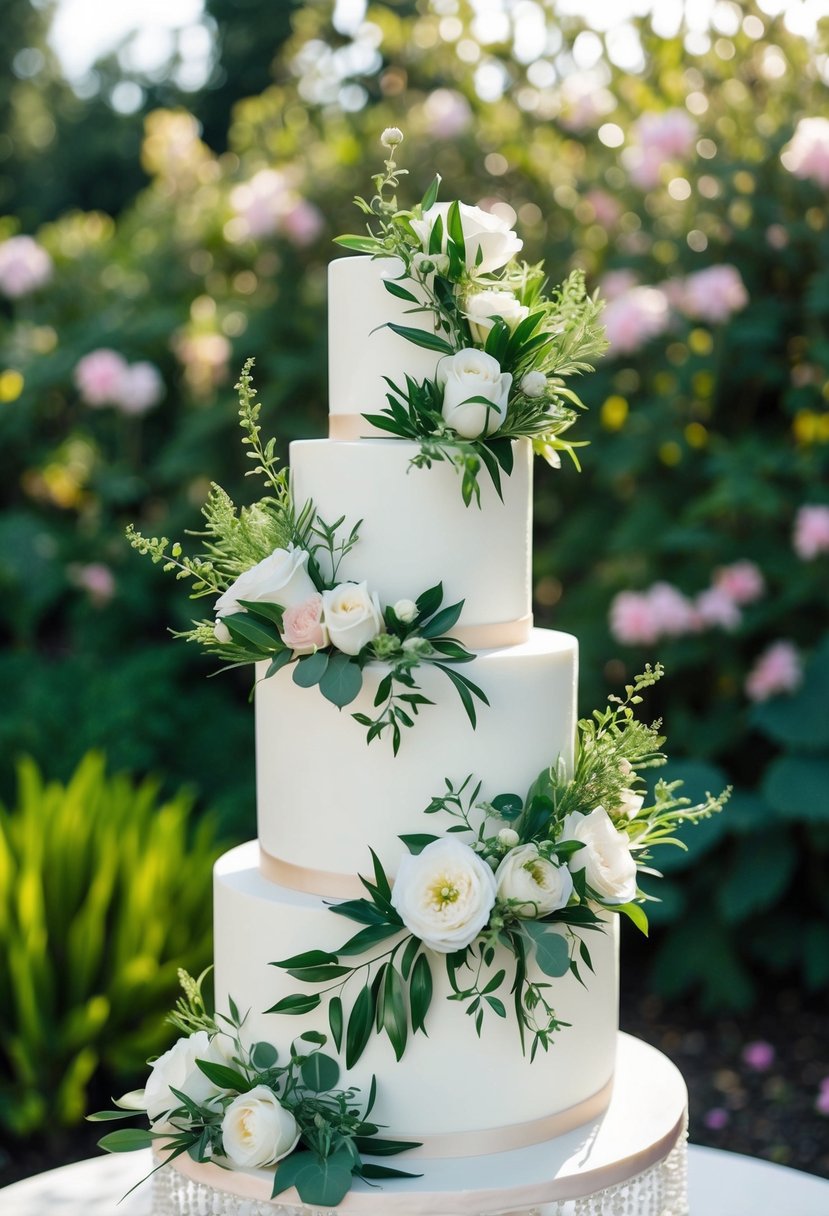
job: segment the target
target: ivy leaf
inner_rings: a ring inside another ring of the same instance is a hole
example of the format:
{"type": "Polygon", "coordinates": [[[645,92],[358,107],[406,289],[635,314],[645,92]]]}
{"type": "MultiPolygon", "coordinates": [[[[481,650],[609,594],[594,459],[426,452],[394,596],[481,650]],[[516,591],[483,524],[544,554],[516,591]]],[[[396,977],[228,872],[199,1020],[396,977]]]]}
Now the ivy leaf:
{"type": "Polygon", "coordinates": [[[527,920],[522,927],[535,946],[536,960],[540,970],[546,975],[556,979],[563,976],[570,970],[569,949],[567,939],[561,934],[536,921],[527,920]]]}
{"type": "Polygon", "coordinates": [[[422,954],[416,959],[412,973],[410,987],[410,997],[412,1028],[413,1034],[420,1030],[425,1034],[425,1020],[431,1003],[433,992],[433,983],[430,965],[426,955],[422,954]]]}
{"type": "Polygon", "coordinates": [[[297,661],[293,673],[293,682],[300,687],[309,688],[321,682],[329,664],[329,656],[323,649],[312,654],[302,657],[297,661]]]}
{"type": "Polygon", "coordinates": [[[320,681],[320,690],[325,698],[340,709],[349,704],[358,696],[362,686],[362,672],[359,666],[344,654],[335,654],[330,657],[325,671],[320,681]]]}
{"type": "Polygon", "coordinates": [[[454,354],[454,348],[443,338],[427,330],[403,326],[393,323],[388,323],[388,327],[395,333],[417,346],[444,354],[454,354]]]}
{"type": "Polygon", "coordinates": [[[370,1036],[374,1019],[375,1001],[369,985],[362,988],[355,1001],[350,1014],[346,1036],[346,1068],[351,1069],[362,1054],[370,1036]]]}
{"type": "Polygon", "coordinates": [[[305,1057],[300,1066],[301,1077],[306,1087],[314,1093],[320,1093],[332,1090],[336,1087],[340,1074],[340,1067],[333,1058],[318,1051],[305,1057]]]}
{"type": "Polygon", "coordinates": [[[389,964],[386,970],[383,997],[383,1025],[398,1061],[402,1058],[408,1037],[408,1025],[405,988],[400,973],[393,965],[389,964]]]}
{"type": "Polygon", "coordinates": [[[272,1007],[264,1012],[269,1013],[278,1013],[290,1015],[303,1015],[316,1009],[322,1000],[318,994],[293,994],[283,998],[272,1007]]]}

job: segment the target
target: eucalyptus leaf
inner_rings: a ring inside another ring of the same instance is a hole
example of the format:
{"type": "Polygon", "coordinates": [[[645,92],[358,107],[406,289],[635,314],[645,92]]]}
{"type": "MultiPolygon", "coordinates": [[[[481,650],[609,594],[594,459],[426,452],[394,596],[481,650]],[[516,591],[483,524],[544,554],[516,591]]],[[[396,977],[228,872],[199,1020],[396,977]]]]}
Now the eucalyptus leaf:
{"type": "Polygon", "coordinates": [[[337,1086],[340,1075],[340,1068],[336,1061],[331,1057],[317,1051],[304,1058],[300,1066],[300,1071],[303,1082],[308,1089],[316,1093],[320,1093],[332,1090],[337,1086]]]}

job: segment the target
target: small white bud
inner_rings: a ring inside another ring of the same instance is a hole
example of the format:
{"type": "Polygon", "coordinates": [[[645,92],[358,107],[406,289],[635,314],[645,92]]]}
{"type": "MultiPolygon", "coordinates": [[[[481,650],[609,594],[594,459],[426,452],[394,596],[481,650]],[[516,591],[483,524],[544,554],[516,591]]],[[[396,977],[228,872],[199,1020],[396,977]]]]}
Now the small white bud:
{"type": "Polygon", "coordinates": [[[409,599],[399,599],[393,606],[393,611],[398,620],[404,623],[411,623],[419,613],[415,602],[409,599]]]}
{"type": "Polygon", "coordinates": [[[505,849],[511,849],[518,845],[520,838],[518,833],[513,828],[505,827],[498,832],[498,841],[505,849]]]}
{"type": "Polygon", "coordinates": [[[541,396],[547,390],[547,379],[543,372],[535,370],[527,372],[522,378],[520,382],[520,389],[527,396],[533,398],[541,396]]]}
{"type": "Polygon", "coordinates": [[[387,148],[393,148],[401,143],[404,138],[403,132],[398,127],[390,127],[383,130],[381,137],[380,143],[387,148]]]}
{"type": "Polygon", "coordinates": [[[217,618],[214,627],[214,634],[217,641],[223,644],[227,644],[232,642],[232,637],[228,628],[224,623],[221,618],[217,618]]]}

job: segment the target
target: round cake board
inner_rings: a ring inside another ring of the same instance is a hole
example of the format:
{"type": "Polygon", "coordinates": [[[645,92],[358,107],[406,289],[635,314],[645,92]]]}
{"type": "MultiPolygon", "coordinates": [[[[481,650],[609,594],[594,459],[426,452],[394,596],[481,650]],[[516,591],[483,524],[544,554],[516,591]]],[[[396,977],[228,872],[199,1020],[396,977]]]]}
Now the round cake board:
{"type": "MultiPolygon", "coordinates": [[[[664,1160],[684,1140],[688,1094],[679,1070],[656,1049],[628,1035],[620,1034],[613,1090],[609,1106],[600,1117],[550,1141],[517,1150],[477,1157],[411,1160],[411,1169],[421,1175],[416,1178],[386,1181],[373,1188],[359,1179],[335,1211],[346,1216],[478,1216],[482,1213],[522,1212],[597,1194],[637,1177],[664,1160]]],[[[193,1183],[283,1212],[318,1213],[320,1209],[304,1206],[292,1188],[270,1201],[273,1171],[230,1171],[213,1164],[198,1164],[183,1155],[162,1172],[174,1171],[193,1183]]],[[[392,1162],[403,1169],[408,1168],[405,1153],[392,1162]]],[[[440,1103],[440,1079],[435,1080],[435,1102],[440,1103]]],[[[170,1212],[191,1210],[172,1206],[170,1212]]]]}

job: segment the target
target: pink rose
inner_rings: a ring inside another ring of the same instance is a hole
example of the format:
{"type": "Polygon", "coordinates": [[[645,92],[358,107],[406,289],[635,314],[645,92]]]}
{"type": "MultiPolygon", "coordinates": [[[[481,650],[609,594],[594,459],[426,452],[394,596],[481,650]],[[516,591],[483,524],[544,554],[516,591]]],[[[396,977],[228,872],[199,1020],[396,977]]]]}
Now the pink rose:
{"type": "Polygon", "coordinates": [[[793,544],[796,553],[801,560],[811,560],[823,553],[829,552],[829,506],[817,505],[804,505],[798,511],[795,521],[793,544]]]}
{"type": "Polygon", "coordinates": [[[610,608],[610,631],[616,641],[626,645],[652,644],[658,639],[659,630],[650,601],[646,593],[625,591],[615,595],[610,608]]]}
{"type": "Polygon", "coordinates": [[[611,300],[604,312],[603,319],[612,355],[628,354],[637,350],[653,338],[663,333],[669,324],[669,311],[667,302],[662,292],[655,288],[646,286],[637,286],[611,300]]]}
{"type": "Polygon", "coordinates": [[[654,621],[659,634],[670,637],[681,636],[694,630],[696,621],[693,606],[688,598],[671,584],[664,582],[656,582],[646,593],[654,621]]]}
{"type": "Polygon", "coordinates": [[[158,369],[151,362],[141,361],[127,367],[122,375],[114,403],[124,414],[139,415],[148,411],[158,404],[164,392],[164,383],[158,369]]]}
{"type": "Polygon", "coordinates": [[[323,598],[321,594],[315,593],[305,600],[285,610],[283,616],[282,639],[286,646],[291,647],[296,654],[308,654],[329,644],[328,630],[322,620],[323,610],[323,598]]]}
{"type": "Polygon", "coordinates": [[[0,292],[11,298],[18,298],[29,294],[47,283],[52,277],[53,265],[49,254],[29,235],[17,235],[0,243],[0,292]]]}
{"type": "Polygon", "coordinates": [[[633,126],[633,141],[645,151],[657,153],[662,159],[681,159],[688,155],[692,149],[697,135],[697,125],[686,111],[678,108],[674,108],[660,112],[647,112],[642,114],[633,126]]]}
{"type": "Polygon", "coordinates": [[[736,601],[721,587],[715,586],[700,593],[696,598],[695,606],[697,617],[701,624],[711,627],[719,627],[730,632],[738,627],[742,618],[741,613],[736,601]]]}
{"type": "Polygon", "coordinates": [[[690,275],[685,279],[682,293],[677,303],[681,311],[690,318],[716,323],[727,321],[732,314],[743,309],[748,302],[748,294],[739,272],[733,265],[723,264],[708,267],[690,275]]]}
{"type": "Polygon", "coordinates": [[[791,641],[779,640],[766,649],[760,656],[746,678],[745,691],[751,701],[762,702],[782,693],[790,693],[797,689],[802,681],[802,666],[798,650],[791,641]]]}
{"type": "Polygon", "coordinates": [[[754,602],[764,595],[765,585],[762,573],[755,563],[748,560],[742,560],[730,565],[718,568],[715,572],[713,586],[727,596],[734,604],[742,605],[754,602]]]}
{"type": "Polygon", "coordinates": [[[319,237],[324,227],[324,220],[322,214],[314,204],[301,198],[282,216],[281,227],[283,232],[296,247],[304,247],[311,244],[319,237]]]}
{"type": "Polygon", "coordinates": [[[781,153],[781,160],[786,169],[797,177],[811,180],[824,188],[829,188],[829,119],[822,117],[807,117],[800,120],[793,136],[781,153]]]}
{"type": "Polygon", "coordinates": [[[121,354],[109,348],[100,348],[84,356],[75,367],[74,376],[75,383],[84,402],[91,407],[100,407],[115,404],[119,399],[123,381],[129,365],[121,354]]]}

